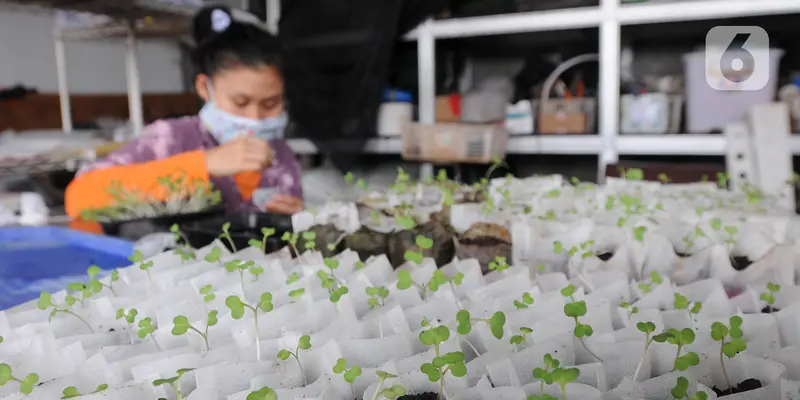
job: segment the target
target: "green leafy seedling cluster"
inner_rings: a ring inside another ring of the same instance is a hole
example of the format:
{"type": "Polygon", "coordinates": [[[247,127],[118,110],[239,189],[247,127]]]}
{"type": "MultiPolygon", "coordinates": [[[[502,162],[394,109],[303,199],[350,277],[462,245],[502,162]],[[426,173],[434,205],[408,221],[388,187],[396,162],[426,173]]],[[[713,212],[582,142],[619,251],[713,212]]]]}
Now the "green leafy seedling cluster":
{"type": "Polygon", "coordinates": [[[339,267],[340,263],[338,259],[330,258],[325,258],[324,264],[328,271],[322,270],[317,271],[317,275],[321,282],[322,288],[328,290],[329,294],[329,300],[334,303],[338,303],[344,295],[348,294],[349,290],[347,286],[335,276],[335,272],[339,267]]]}
{"type": "Polygon", "coordinates": [[[767,284],[767,291],[760,294],[760,300],[765,301],[770,307],[770,308],[774,307],[775,301],[775,296],[781,289],[781,285],[769,282],[767,284]]]}
{"type": "Polygon", "coordinates": [[[544,385],[554,383],[553,372],[560,368],[560,362],[549,353],[546,353],[543,358],[544,368],[537,367],[532,370],[532,377],[540,381],[540,395],[545,396],[544,391],[544,385]]]}
{"type": "Polygon", "coordinates": [[[245,400],[278,400],[277,393],[272,389],[268,387],[264,387],[260,389],[252,392],[248,394],[245,400]]]}
{"type": "Polygon", "coordinates": [[[152,260],[144,261],[144,257],[140,250],[135,250],[134,253],[127,259],[133,263],[139,263],[139,269],[146,272],[148,282],[152,287],[152,277],[150,271],[154,264],[152,260]]]}
{"type": "Polygon", "coordinates": [[[506,321],[506,315],[502,312],[495,312],[490,318],[472,318],[470,312],[467,310],[460,310],[455,317],[458,324],[457,330],[459,334],[466,335],[470,333],[472,329],[472,322],[480,322],[488,325],[493,336],[498,339],[502,339],[504,335],[504,329],[506,321]]]}
{"type": "Polygon", "coordinates": [[[43,291],[40,294],[37,304],[37,308],[41,310],[50,310],[49,321],[59,313],[68,314],[76,318],[89,328],[90,332],[94,333],[94,330],[90,324],[82,317],[69,308],[75,303],[75,299],[65,306],[56,305],[53,301],[52,296],[49,292],[43,291]]]}
{"type": "Polygon", "coordinates": [[[182,315],[174,317],[173,322],[174,325],[171,333],[176,336],[180,336],[189,332],[190,330],[195,332],[201,336],[205,343],[206,350],[211,350],[208,337],[208,331],[210,327],[215,326],[218,322],[218,311],[212,310],[208,312],[206,320],[206,325],[203,331],[202,331],[191,325],[187,317],[182,315]]]}
{"type": "Polygon", "coordinates": [[[568,297],[571,301],[564,305],[564,314],[568,317],[573,318],[575,325],[573,332],[575,337],[578,338],[584,348],[596,359],[601,362],[603,361],[593,352],[589,349],[585,342],[585,338],[592,336],[594,332],[591,325],[582,323],[579,319],[587,314],[587,306],[585,300],[577,301],[574,296],[577,288],[571,284],[561,290],[560,292],[564,297],[568,297]]]}
{"type": "Polygon", "coordinates": [[[407,390],[401,385],[397,384],[384,388],[384,384],[387,379],[397,378],[399,376],[379,370],[375,372],[378,379],[378,385],[374,394],[371,400],[378,400],[381,396],[388,400],[395,400],[405,395],[407,390]]]}
{"type": "Polygon", "coordinates": [[[444,285],[449,284],[455,293],[455,286],[460,286],[463,282],[464,274],[460,272],[456,273],[452,277],[437,269],[434,272],[430,280],[426,283],[420,284],[413,280],[411,273],[407,270],[400,270],[397,274],[397,290],[406,290],[412,287],[416,287],[423,299],[426,300],[429,292],[433,293],[438,291],[439,288],[444,285]]]}
{"type": "Polygon", "coordinates": [[[513,305],[518,309],[526,309],[530,306],[534,304],[534,299],[533,297],[530,293],[527,292],[523,293],[520,300],[514,300],[513,305]]]}
{"type": "Polygon", "coordinates": [[[266,253],[267,249],[266,250],[266,245],[269,237],[270,237],[276,234],[276,228],[262,227],[261,230],[262,238],[261,240],[255,239],[250,239],[247,244],[252,247],[260,249],[262,253],[266,253]]]}
{"type": "Polygon", "coordinates": [[[363,372],[361,367],[357,365],[353,365],[348,368],[348,362],[343,358],[339,358],[335,364],[332,369],[335,374],[341,374],[346,382],[352,385],[355,381],[363,372]]]}
{"type": "Polygon", "coordinates": [[[12,368],[7,364],[0,364],[0,386],[3,386],[10,382],[16,382],[19,386],[19,391],[24,394],[31,394],[36,386],[39,382],[39,376],[34,373],[27,374],[24,379],[19,379],[13,376],[12,368]]]}
{"type": "Polygon", "coordinates": [[[494,271],[501,272],[506,270],[510,268],[509,264],[507,262],[507,258],[502,256],[497,256],[493,260],[489,262],[488,267],[490,271],[494,271]]]}
{"type": "Polygon", "coordinates": [[[151,383],[156,387],[166,385],[173,389],[173,390],[176,395],[177,400],[183,400],[184,398],[181,389],[181,380],[184,375],[189,372],[195,370],[192,368],[184,368],[176,371],[176,376],[168,378],[155,380],[151,383]]]}
{"type": "Polygon", "coordinates": [[[708,394],[700,390],[690,397],[688,393],[689,383],[688,379],[682,376],[677,378],[676,385],[672,388],[670,392],[673,398],[677,400],[708,400],[708,394]]]}
{"type": "Polygon", "coordinates": [[[62,391],[62,395],[61,399],[69,399],[91,394],[96,394],[104,391],[108,389],[109,385],[107,384],[100,384],[91,392],[83,394],[74,386],[70,386],[66,388],[62,391]]]}
{"type": "Polygon", "coordinates": [[[419,335],[420,342],[425,345],[434,347],[435,356],[430,363],[425,363],[420,366],[420,371],[426,375],[430,381],[439,383],[439,400],[444,399],[445,385],[445,379],[447,372],[456,377],[464,377],[467,373],[467,368],[465,362],[465,356],[463,352],[451,352],[441,355],[440,346],[450,338],[450,330],[445,326],[431,326],[429,329],[422,331],[419,335]]]}
{"type": "Polygon", "coordinates": [[[301,233],[301,236],[304,242],[304,246],[305,250],[314,251],[317,249],[316,242],[317,237],[316,232],[312,231],[306,231],[301,233]]]}
{"type": "Polygon", "coordinates": [[[388,297],[390,293],[388,289],[384,287],[368,287],[364,289],[366,293],[369,297],[368,301],[368,305],[373,309],[380,306],[381,307],[385,305],[385,301],[388,297]]]}
{"type": "Polygon", "coordinates": [[[420,249],[420,251],[406,250],[404,254],[404,258],[406,261],[415,263],[419,265],[423,262],[424,256],[425,251],[431,249],[433,246],[433,240],[425,236],[421,235],[417,235],[415,238],[415,242],[416,246],[420,249]]]}
{"type": "Polygon", "coordinates": [[[524,343],[522,342],[527,342],[527,335],[531,334],[534,331],[530,328],[526,327],[520,327],[520,334],[516,335],[513,335],[510,340],[511,345],[512,344],[516,344],[518,345],[524,343]]]}
{"type": "Polygon", "coordinates": [[[658,285],[663,284],[664,280],[660,273],[656,271],[652,271],[650,274],[650,282],[640,282],[637,286],[640,291],[645,294],[652,292],[654,285],[658,285]]]}
{"type": "Polygon", "coordinates": [[[743,332],[741,328],[743,321],[741,317],[737,316],[730,317],[728,325],[720,322],[714,322],[711,326],[711,338],[715,341],[720,342],[720,353],[719,358],[723,374],[729,387],[732,387],[725,366],[724,357],[733,358],[739,353],[746,350],[747,345],[743,337],[743,332]]]}
{"type": "Polygon", "coordinates": [[[303,367],[299,358],[300,350],[309,350],[312,346],[311,341],[311,337],[307,335],[304,335],[299,338],[298,343],[294,351],[286,349],[281,349],[277,354],[277,358],[281,360],[285,361],[292,357],[295,359],[300,369],[300,373],[303,377],[305,383],[307,383],[305,375],[303,371],[303,367]]]}
{"type": "Polygon", "coordinates": [[[686,310],[689,316],[691,322],[695,322],[695,317],[702,309],[702,302],[690,302],[688,298],[678,293],[674,293],[674,300],[673,305],[676,310],[686,310]]]}
{"type": "Polygon", "coordinates": [[[113,270],[110,275],[109,284],[102,283],[98,278],[99,274],[103,271],[97,266],[93,265],[87,269],[87,275],[89,276],[90,280],[88,285],[95,294],[101,292],[104,287],[107,288],[116,296],[117,294],[113,287],[113,283],[119,281],[120,276],[118,270],[113,270]]]}
{"type": "Polygon", "coordinates": [[[252,311],[254,318],[255,340],[257,356],[257,360],[261,361],[260,341],[259,339],[260,335],[258,319],[259,311],[265,312],[270,312],[274,310],[273,295],[269,292],[264,292],[259,297],[259,302],[254,306],[246,303],[237,296],[233,295],[227,297],[225,301],[226,307],[230,310],[232,319],[239,320],[244,317],[246,310],[252,311]]]}

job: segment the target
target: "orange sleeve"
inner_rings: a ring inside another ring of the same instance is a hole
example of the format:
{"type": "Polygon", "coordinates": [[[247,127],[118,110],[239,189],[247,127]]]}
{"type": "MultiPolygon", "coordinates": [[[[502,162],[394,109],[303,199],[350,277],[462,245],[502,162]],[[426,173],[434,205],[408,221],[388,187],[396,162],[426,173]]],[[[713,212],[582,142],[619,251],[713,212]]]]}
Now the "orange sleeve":
{"type": "Polygon", "coordinates": [[[126,189],[138,191],[159,200],[165,200],[165,193],[158,184],[158,179],[176,174],[180,174],[186,177],[190,182],[198,180],[209,181],[209,176],[206,166],[204,150],[197,150],[179,154],[163,159],[136,164],[115,166],[91,171],[76,177],[68,186],[65,193],[65,211],[70,217],[78,218],[83,210],[107,207],[112,205],[113,199],[107,191],[113,182],[121,182],[126,189]]]}

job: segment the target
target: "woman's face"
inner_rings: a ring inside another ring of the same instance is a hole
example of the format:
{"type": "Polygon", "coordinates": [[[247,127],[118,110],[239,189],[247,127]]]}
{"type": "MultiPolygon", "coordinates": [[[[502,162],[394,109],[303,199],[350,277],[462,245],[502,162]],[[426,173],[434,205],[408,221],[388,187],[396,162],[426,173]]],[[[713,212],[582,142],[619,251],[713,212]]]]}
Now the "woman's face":
{"type": "Polygon", "coordinates": [[[196,89],[201,98],[208,103],[209,99],[208,83],[210,83],[213,90],[213,100],[220,109],[231,114],[256,120],[273,117],[277,117],[284,111],[284,88],[283,79],[278,69],[272,66],[251,67],[247,66],[238,66],[219,71],[211,77],[201,74],[196,77],[196,89]]]}

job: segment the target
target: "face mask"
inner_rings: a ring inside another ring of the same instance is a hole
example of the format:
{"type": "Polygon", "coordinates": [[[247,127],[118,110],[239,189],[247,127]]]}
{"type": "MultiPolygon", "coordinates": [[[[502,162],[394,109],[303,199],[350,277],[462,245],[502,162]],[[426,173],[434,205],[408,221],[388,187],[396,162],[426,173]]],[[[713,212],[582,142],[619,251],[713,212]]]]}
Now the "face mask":
{"type": "MultiPolygon", "coordinates": [[[[284,137],[284,131],[288,121],[288,117],[285,112],[279,116],[257,120],[233,115],[220,109],[213,101],[208,101],[199,113],[199,117],[209,131],[218,143],[222,144],[242,136],[253,135],[264,140],[269,140],[280,139],[284,137]]],[[[209,93],[213,98],[213,91],[209,87],[209,93]]]]}

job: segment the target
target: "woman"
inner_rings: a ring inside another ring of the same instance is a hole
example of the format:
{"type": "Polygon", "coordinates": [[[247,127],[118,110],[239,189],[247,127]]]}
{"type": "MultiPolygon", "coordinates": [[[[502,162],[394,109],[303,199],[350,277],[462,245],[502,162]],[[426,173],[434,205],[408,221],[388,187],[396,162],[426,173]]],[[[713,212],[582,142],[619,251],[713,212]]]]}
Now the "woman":
{"type": "Polygon", "coordinates": [[[193,32],[197,45],[192,56],[197,71],[195,86],[198,94],[206,103],[197,116],[157,121],[144,129],[140,136],[104,159],[81,169],[65,192],[66,213],[76,219],[82,211],[111,206],[114,200],[107,190],[113,182],[120,182],[128,190],[138,191],[163,200],[165,195],[157,183],[158,178],[181,175],[193,182],[199,179],[210,183],[222,193],[223,204],[231,211],[263,209],[281,213],[294,213],[303,209],[299,163],[282,137],[288,119],[284,110],[284,87],[279,58],[279,44],[274,37],[254,25],[234,22],[229,9],[224,7],[209,7],[201,10],[193,21],[193,32]],[[253,194],[258,188],[274,190],[275,194],[263,204],[254,204],[253,194]]]}

